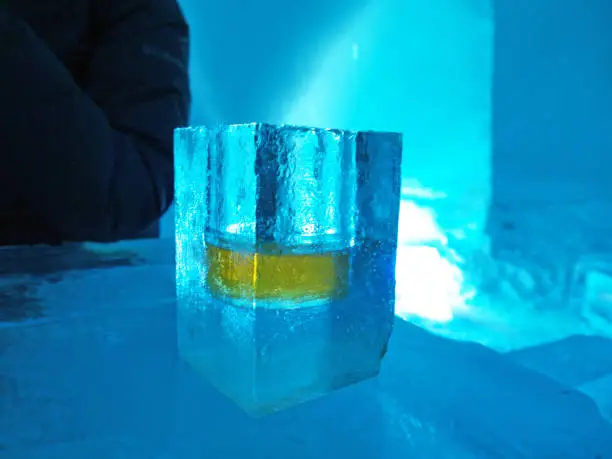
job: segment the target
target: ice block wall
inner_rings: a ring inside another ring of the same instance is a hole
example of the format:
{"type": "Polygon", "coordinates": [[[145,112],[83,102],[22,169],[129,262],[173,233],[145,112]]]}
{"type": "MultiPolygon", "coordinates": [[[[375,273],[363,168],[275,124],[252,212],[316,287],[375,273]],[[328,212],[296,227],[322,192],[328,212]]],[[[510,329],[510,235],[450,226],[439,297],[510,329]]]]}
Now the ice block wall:
{"type": "Polygon", "coordinates": [[[493,95],[493,146],[492,165],[493,201],[490,223],[493,253],[497,258],[528,267],[535,274],[540,294],[548,294],[547,290],[561,289],[568,270],[584,255],[612,254],[612,182],[609,177],[612,166],[612,36],[612,4],[607,0],[496,0],[495,17],[496,32],[493,95]]]}
{"type": "MultiPolygon", "coordinates": [[[[409,238],[438,240],[440,236],[439,228],[483,228],[489,194],[490,149],[489,144],[492,30],[489,0],[355,0],[292,2],[281,0],[258,0],[210,1],[180,0],[192,29],[193,124],[262,121],[361,129],[391,130],[404,133],[403,179],[405,195],[425,202],[404,208],[403,214],[413,222],[409,238]],[[428,209],[449,201],[431,199],[442,197],[471,204],[461,212],[442,212],[436,219],[428,209]]],[[[163,225],[163,232],[172,231],[169,223],[163,225]]]]}

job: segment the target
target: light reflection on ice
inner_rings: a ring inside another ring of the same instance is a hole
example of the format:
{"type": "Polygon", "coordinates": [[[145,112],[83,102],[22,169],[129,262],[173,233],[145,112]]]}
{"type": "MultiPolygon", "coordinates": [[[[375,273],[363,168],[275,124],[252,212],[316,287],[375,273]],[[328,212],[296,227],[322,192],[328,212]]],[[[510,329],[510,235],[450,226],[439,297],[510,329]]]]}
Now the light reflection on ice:
{"type": "MultiPolygon", "coordinates": [[[[585,308],[593,307],[592,298],[589,304],[571,307],[563,299],[539,298],[536,287],[537,281],[530,272],[528,266],[501,264],[490,258],[486,247],[477,241],[481,232],[471,224],[463,223],[452,229],[443,227],[438,217],[444,217],[446,196],[412,185],[403,187],[400,208],[399,235],[396,272],[396,315],[438,334],[454,339],[474,341],[504,352],[554,341],[576,334],[612,336],[609,325],[595,324],[591,317],[585,316],[585,308]],[[528,291],[529,295],[520,295],[519,289],[528,291]]],[[[462,214],[460,218],[466,222],[474,219],[462,214]]],[[[589,292],[594,289],[587,284],[589,292]]]]}
{"type": "Polygon", "coordinates": [[[463,273],[457,262],[461,260],[448,246],[448,240],[436,223],[435,217],[430,209],[420,207],[413,201],[403,199],[400,209],[399,235],[396,272],[396,314],[405,320],[412,316],[437,322],[447,322],[453,319],[457,311],[466,310],[469,299],[473,296],[472,292],[466,292],[463,273]]]}

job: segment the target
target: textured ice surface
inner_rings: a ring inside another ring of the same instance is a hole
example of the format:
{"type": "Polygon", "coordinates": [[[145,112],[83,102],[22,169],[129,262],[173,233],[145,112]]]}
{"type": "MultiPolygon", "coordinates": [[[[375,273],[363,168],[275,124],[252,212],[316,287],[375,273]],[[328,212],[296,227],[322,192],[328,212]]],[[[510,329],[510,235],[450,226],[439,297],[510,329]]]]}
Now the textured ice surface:
{"type": "MultiPolygon", "coordinates": [[[[609,254],[599,253],[580,256],[575,247],[588,245],[588,241],[577,241],[591,234],[585,228],[598,226],[595,219],[587,226],[589,207],[577,208],[565,214],[567,226],[572,225],[572,231],[556,232],[553,226],[543,226],[536,207],[526,208],[524,214],[513,212],[508,216],[524,224],[519,234],[548,241],[533,252],[517,251],[516,256],[499,259],[490,255],[487,240],[477,228],[453,223],[452,215],[462,208],[438,193],[417,188],[405,190],[400,213],[400,239],[397,262],[396,314],[437,333],[455,339],[479,342],[501,351],[521,351],[515,355],[518,361],[563,383],[583,391],[594,399],[605,416],[610,416],[612,362],[609,358],[612,334],[611,305],[610,301],[612,264],[609,254]]],[[[553,207],[541,204],[540,213],[553,207]]]]}
{"type": "Polygon", "coordinates": [[[606,334],[612,337],[612,254],[602,255],[582,256],[574,266],[569,283],[568,294],[570,305],[574,310],[591,328],[599,333],[606,334]]]}
{"type": "Polygon", "coordinates": [[[252,415],[268,414],[376,375],[386,351],[394,317],[395,264],[400,187],[401,135],[254,124],[176,130],[176,220],[179,347],[183,358],[222,392],[252,415]],[[316,270],[328,272],[322,279],[316,270]]]}
{"type": "Polygon", "coordinates": [[[395,459],[429,457],[440,459],[541,458],[607,459],[612,448],[612,425],[605,423],[589,397],[598,399],[601,413],[610,414],[609,379],[603,375],[610,361],[597,354],[598,349],[609,354],[605,342],[580,339],[518,355],[504,355],[479,345],[437,337],[398,319],[379,377],[262,419],[251,419],[202,381],[201,376],[179,360],[176,348],[175,286],[171,241],[132,242],[106,246],[17,249],[8,259],[15,274],[3,276],[4,285],[15,286],[0,300],[3,307],[29,299],[35,317],[6,316],[0,330],[0,457],[10,459],[120,458],[135,459],[181,459],[261,457],[303,459],[349,457],[356,459],[395,459]]]}
{"type": "MultiPolygon", "coordinates": [[[[612,337],[612,322],[609,318],[609,258],[604,255],[583,256],[572,264],[565,259],[567,253],[560,244],[557,253],[551,253],[541,258],[518,257],[512,261],[491,256],[488,241],[477,228],[452,224],[450,217],[457,208],[443,197],[414,196],[415,191],[411,191],[412,195],[405,195],[400,208],[400,230],[397,264],[397,293],[396,312],[400,316],[447,336],[477,341],[500,350],[511,350],[562,339],[575,334],[596,334],[612,337]]],[[[533,236],[538,238],[537,228],[532,228],[533,236]]]]}
{"type": "Polygon", "coordinates": [[[483,347],[436,337],[402,321],[397,324],[380,377],[263,419],[252,420],[203,382],[201,376],[177,360],[173,304],[158,300],[173,297],[171,264],[149,270],[130,267],[97,271],[94,277],[66,274],[61,282],[47,286],[39,299],[54,298],[82,314],[28,326],[15,326],[0,330],[0,388],[0,457],[10,459],[118,458],[137,459],[179,459],[260,457],[301,459],[347,457],[358,459],[401,459],[407,457],[433,457],[443,459],[469,459],[498,457],[534,459],[565,457],[580,459],[608,458],[612,440],[612,427],[605,424],[586,395],[512,362],[509,358],[483,347]],[[117,283],[149,284],[139,295],[114,293],[117,283]],[[122,308],[100,311],[109,301],[122,308]],[[82,302],[87,291],[99,301],[82,302]],[[70,292],[82,292],[72,302],[70,292]]]}

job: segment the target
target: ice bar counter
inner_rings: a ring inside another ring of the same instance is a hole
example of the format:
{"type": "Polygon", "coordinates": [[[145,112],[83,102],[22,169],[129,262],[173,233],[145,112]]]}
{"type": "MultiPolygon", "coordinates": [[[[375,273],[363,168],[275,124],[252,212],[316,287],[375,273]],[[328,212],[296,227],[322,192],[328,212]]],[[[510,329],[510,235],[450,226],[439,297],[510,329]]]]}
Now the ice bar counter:
{"type": "Polygon", "coordinates": [[[176,260],[179,354],[193,369],[252,416],[263,416],[377,375],[394,323],[395,266],[401,174],[402,134],[251,123],[178,129],[175,135],[176,188],[176,260]]]}

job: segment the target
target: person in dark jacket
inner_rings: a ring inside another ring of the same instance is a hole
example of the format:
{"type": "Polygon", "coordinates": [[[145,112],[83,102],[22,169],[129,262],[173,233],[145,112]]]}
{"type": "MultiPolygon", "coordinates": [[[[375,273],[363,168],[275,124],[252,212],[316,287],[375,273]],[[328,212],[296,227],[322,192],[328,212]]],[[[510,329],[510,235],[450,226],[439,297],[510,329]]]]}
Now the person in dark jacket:
{"type": "Polygon", "coordinates": [[[175,0],[0,0],[0,244],[60,243],[67,241],[112,241],[134,236],[154,222],[167,210],[173,199],[173,129],[187,124],[190,98],[188,79],[188,27],[175,0]]]}

